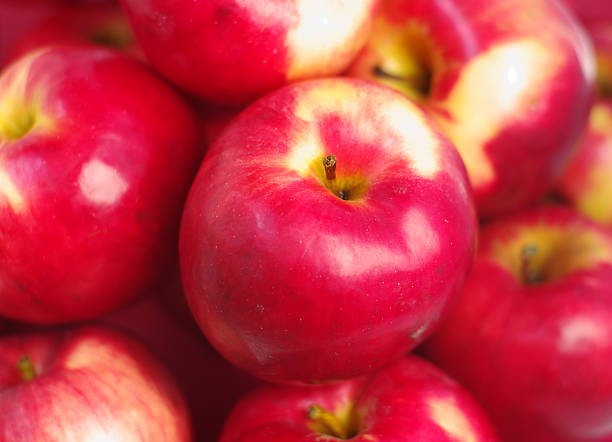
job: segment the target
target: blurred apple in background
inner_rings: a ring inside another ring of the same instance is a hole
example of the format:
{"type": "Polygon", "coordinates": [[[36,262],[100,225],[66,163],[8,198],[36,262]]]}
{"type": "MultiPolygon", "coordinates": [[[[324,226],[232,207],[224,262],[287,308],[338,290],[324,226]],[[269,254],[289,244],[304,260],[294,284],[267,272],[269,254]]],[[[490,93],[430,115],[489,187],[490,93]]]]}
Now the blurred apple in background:
{"type": "Polygon", "coordinates": [[[557,185],[557,190],[561,195],[581,212],[593,219],[608,226],[612,226],[612,3],[608,7],[610,16],[608,22],[602,21],[588,28],[596,49],[597,71],[597,79],[596,84],[597,98],[591,110],[586,133],[580,145],[560,179],[557,185]]]}
{"type": "Polygon", "coordinates": [[[116,327],[137,337],[148,346],[174,377],[183,393],[191,413],[196,442],[205,442],[217,440],[223,423],[235,403],[242,395],[255,386],[262,385],[260,381],[241,371],[222,358],[210,345],[196,327],[191,327],[189,321],[181,321],[167,311],[165,303],[161,301],[160,296],[168,298],[172,296],[183,297],[182,291],[175,291],[175,285],[171,284],[153,296],[149,296],[120,311],[114,312],[100,319],[100,323],[116,327]]]}
{"type": "Polygon", "coordinates": [[[46,18],[61,10],[65,5],[65,0],[0,0],[0,71],[5,66],[7,62],[15,44],[26,34],[46,18]]]}
{"type": "Polygon", "coordinates": [[[483,228],[476,263],[457,304],[424,347],[425,354],[473,393],[489,413],[505,441],[532,442],[605,442],[612,440],[612,233],[570,209],[551,206],[536,209],[497,220],[483,228]]]}
{"type": "Polygon", "coordinates": [[[56,323],[93,318],[145,294],[163,271],[176,246],[179,220],[185,197],[201,158],[194,115],[179,95],[143,65],[117,52],[90,46],[45,49],[31,53],[8,68],[0,78],[0,314],[19,320],[41,323],[56,323]]]}
{"type": "Polygon", "coordinates": [[[568,13],[555,2],[547,0],[454,0],[439,2],[424,0],[383,0],[369,40],[346,74],[376,81],[396,89],[417,100],[430,112],[461,153],[474,189],[479,216],[488,217],[510,212],[538,200],[548,192],[567,161],[585,125],[591,100],[595,68],[590,44],[582,30],[568,13]]]}
{"type": "Polygon", "coordinates": [[[156,359],[138,342],[115,331],[97,327],[88,327],[75,330],[13,335],[0,338],[0,441],[63,441],[188,442],[192,440],[192,432],[187,407],[174,381],[156,359]]]}
{"type": "Polygon", "coordinates": [[[599,24],[612,23],[612,2],[605,0],[563,0],[562,2],[567,5],[570,9],[587,28],[588,29],[594,26],[597,27],[599,24]]]}
{"type": "Polygon", "coordinates": [[[493,442],[499,439],[483,410],[461,386],[431,364],[415,356],[406,356],[401,360],[373,375],[334,385],[304,388],[267,386],[254,390],[246,395],[235,407],[225,425],[220,442],[249,442],[331,440],[349,439],[358,442],[393,442],[416,441],[439,442],[463,441],[476,442],[493,442]]]}
{"type": "Polygon", "coordinates": [[[115,4],[106,5],[74,6],[70,8],[66,8],[44,20],[15,43],[11,52],[11,58],[14,59],[42,46],[52,44],[88,43],[111,47],[123,51],[140,59],[146,60],[136,42],[128,22],[119,6],[115,4]]]}
{"type": "Polygon", "coordinates": [[[264,2],[257,0],[242,0],[238,2],[223,0],[178,2],[173,0],[122,0],[121,4],[131,22],[137,38],[145,53],[156,69],[179,87],[206,100],[233,105],[245,104],[287,83],[309,78],[338,74],[345,69],[367,38],[375,5],[378,0],[279,0],[264,2]]]}
{"type": "Polygon", "coordinates": [[[275,382],[310,383],[350,378],[373,371],[415,347],[432,331],[464,282],[475,252],[476,216],[465,169],[456,150],[421,109],[396,91],[362,80],[344,78],[304,82],[283,88],[257,101],[233,119],[207,153],[190,192],[183,215],[179,246],[182,276],[190,308],[203,331],[215,347],[234,364],[259,377],[275,382]]]}

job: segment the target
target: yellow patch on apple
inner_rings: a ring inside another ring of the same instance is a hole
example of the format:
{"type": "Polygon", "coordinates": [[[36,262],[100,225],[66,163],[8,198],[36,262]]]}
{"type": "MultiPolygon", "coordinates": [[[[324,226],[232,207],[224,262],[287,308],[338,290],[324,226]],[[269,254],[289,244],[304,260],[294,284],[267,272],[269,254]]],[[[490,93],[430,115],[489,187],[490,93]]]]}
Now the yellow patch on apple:
{"type": "Polygon", "coordinates": [[[525,38],[494,46],[473,59],[463,69],[454,88],[447,99],[438,105],[450,114],[452,119],[438,116],[439,123],[454,142],[464,160],[473,187],[486,186],[495,180],[495,171],[484,149],[488,141],[493,139],[514,121],[519,123],[522,119],[532,117],[531,108],[537,105],[541,93],[546,87],[562,61],[562,57],[556,53],[555,48],[547,47],[541,42],[529,38],[525,38]]]}

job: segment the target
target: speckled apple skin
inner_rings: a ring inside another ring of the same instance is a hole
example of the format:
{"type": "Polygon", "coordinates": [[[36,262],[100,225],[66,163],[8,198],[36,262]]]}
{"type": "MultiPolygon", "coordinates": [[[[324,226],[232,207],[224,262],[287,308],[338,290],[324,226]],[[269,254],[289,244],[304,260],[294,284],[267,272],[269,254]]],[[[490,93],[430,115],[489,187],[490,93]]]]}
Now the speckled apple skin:
{"type": "Polygon", "coordinates": [[[204,99],[223,104],[239,105],[248,103],[259,97],[292,81],[337,74],[344,70],[365,42],[370,28],[373,11],[378,0],[353,0],[346,2],[339,0],[225,0],[180,2],[169,0],[122,0],[121,3],[132,25],[139,42],[148,58],[158,71],[180,87],[204,99]]]}
{"type": "Polygon", "coordinates": [[[155,283],[176,245],[181,209],[201,157],[194,117],[180,96],[143,65],[117,52],[95,47],[76,46],[41,50],[18,61],[0,77],[0,119],[12,121],[14,104],[23,99],[34,107],[36,119],[31,130],[20,139],[0,138],[0,314],[14,319],[39,323],[61,323],[92,318],[141,296],[155,283]]]}
{"type": "Polygon", "coordinates": [[[378,80],[373,68],[382,61],[379,42],[387,32],[403,32],[410,27],[420,29],[429,54],[435,59],[430,93],[421,101],[455,144],[463,158],[474,190],[478,212],[481,217],[491,217],[511,212],[541,199],[550,189],[566,163],[585,125],[593,93],[594,63],[591,46],[584,33],[569,14],[556,3],[548,0],[454,0],[439,2],[424,0],[385,0],[376,18],[372,36],[348,71],[349,75],[378,80]]]}
{"type": "Polygon", "coordinates": [[[118,332],[103,327],[86,327],[69,331],[41,332],[33,334],[17,334],[0,338],[0,393],[0,438],[3,442],[16,441],[34,441],[103,440],[145,442],[164,441],[189,442],[193,440],[189,415],[186,404],[174,381],[163,367],[141,343],[118,332]],[[29,381],[24,381],[18,368],[19,360],[27,355],[34,365],[37,376],[29,381]]]}
{"type": "Polygon", "coordinates": [[[226,421],[220,442],[264,442],[268,441],[289,442],[338,439],[326,439],[311,428],[308,413],[309,406],[315,404],[329,411],[353,406],[353,411],[359,418],[359,433],[349,440],[357,442],[404,442],[408,440],[435,442],[449,442],[459,440],[478,442],[494,442],[499,440],[488,418],[482,409],[466,390],[436,367],[424,360],[410,355],[366,378],[360,378],[331,386],[303,387],[277,387],[271,386],[259,388],[245,395],[236,405],[226,421]]]}
{"type": "Polygon", "coordinates": [[[609,373],[612,355],[612,235],[602,227],[567,208],[548,207],[530,211],[499,220],[483,229],[477,259],[457,305],[443,321],[440,327],[424,345],[425,354],[473,393],[490,415],[504,441],[571,442],[588,441],[607,442],[612,440],[612,378],[609,373]],[[599,244],[604,255],[597,265],[572,272],[563,278],[533,286],[525,286],[491,254],[495,247],[503,254],[502,248],[511,242],[520,241],[522,228],[537,226],[565,229],[570,235],[580,231],[592,232],[600,238],[599,244]]]}
{"type": "Polygon", "coordinates": [[[461,287],[472,262],[475,244],[476,221],[472,198],[462,162],[453,146],[440,134],[424,112],[400,94],[375,84],[354,79],[327,79],[288,86],[256,102],[232,120],[208,152],[191,189],[182,219],[179,247],[183,280],[190,308],[206,336],[225,357],[248,372],[274,382],[313,383],[351,378],[374,370],[414,348],[432,330],[461,287]],[[338,157],[338,174],[364,176],[370,186],[361,200],[344,201],[326,189],[310,171],[309,163],[331,153],[338,157]]]}

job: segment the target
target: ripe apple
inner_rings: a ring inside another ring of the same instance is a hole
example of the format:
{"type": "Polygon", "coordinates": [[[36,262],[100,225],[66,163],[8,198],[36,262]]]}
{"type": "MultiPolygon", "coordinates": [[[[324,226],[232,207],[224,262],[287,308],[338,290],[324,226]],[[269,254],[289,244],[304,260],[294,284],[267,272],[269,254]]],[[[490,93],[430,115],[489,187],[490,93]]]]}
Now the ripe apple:
{"type": "Polygon", "coordinates": [[[570,15],[555,2],[547,0],[451,0],[440,2],[425,0],[384,0],[375,19],[373,31],[367,43],[346,74],[376,81],[396,89],[415,99],[430,112],[443,130],[455,144],[465,162],[474,192],[479,215],[489,217],[509,212],[538,200],[548,192],[561,171],[586,123],[592,92],[592,84],[595,70],[589,41],[570,15]]]}
{"type": "Polygon", "coordinates": [[[77,330],[15,335],[0,338],[0,441],[123,441],[127,442],[152,441],[192,441],[192,434],[187,407],[173,380],[156,359],[138,342],[117,332],[102,328],[86,327],[77,330]]]}
{"type": "Polygon", "coordinates": [[[19,39],[46,18],[65,7],[63,0],[0,0],[0,71],[4,67],[14,46],[19,39]]]}
{"type": "Polygon", "coordinates": [[[497,437],[487,417],[479,405],[460,385],[430,363],[415,356],[410,355],[366,378],[360,378],[333,385],[310,387],[288,387],[268,386],[255,389],[239,401],[226,422],[220,442],[245,442],[337,440],[348,439],[358,442],[426,441],[431,442],[468,441],[472,442],[497,441],[497,437]]]}
{"type": "Polygon", "coordinates": [[[49,44],[91,43],[111,47],[126,52],[142,60],[145,58],[135,40],[128,22],[119,6],[114,4],[100,5],[76,6],[67,8],[43,21],[14,45],[12,58],[16,59],[30,51],[49,44]]]}
{"type": "Polygon", "coordinates": [[[113,312],[101,319],[97,322],[118,328],[139,338],[167,368],[176,381],[183,394],[190,411],[196,441],[208,441],[217,440],[224,420],[237,400],[250,389],[261,384],[259,380],[231,365],[214,350],[197,328],[193,329],[187,324],[181,323],[165,309],[165,305],[160,300],[161,292],[153,296],[149,296],[119,311],[113,312]]]}
{"type": "Polygon", "coordinates": [[[591,35],[595,44],[598,73],[596,82],[597,88],[597,98],[591,110],[587,130],[578,149],[557,184],[557,190],[561,195],[581,212],[591,218],[608,226],[612,226],[612,182],[610,178],[612,171],[612,20],[607,24],[590,28],[591,35]]]}
{"type": "Polygon", "coordinates": [[[200,157],[195,119],[182,98],[143,65],[117,52],[103,48],[74,46],[43,49],[30,54],[9,67],[0,78],[0,314],[18,320],[41,323],[56,323],[93,318],[143,295],[162,271],[177,240],[181,209],[200,157]]]}
{"type": "Polygon", "coordinates": [[[366,41],[374,8],[378,0],[277,0],[265,2],[257,0],[222,0],[196,1],[155,0],[122,0],[121,3],[132,25],[137,38],[145,53],[156,69],[179,87],[204,99],[220,103],[236,105],[246,104],[264,94],[288,83],[309,78],[333,75],[343,71],[366,41]]]}
{"type": "Polygon", "coordinates": [[[281,89],[254,103],[232,120],[207,153],[191,189],[182,218],[179,248],[183,281],[190,307],[203,332],[217,349],[234,364],[259,377],[275,382],[311,383],[355,377],[374,370],[412,349],[428,335],[462,286],[474,256],[476,220],[472,197],[462,161],[451,143],[439,133],[427,115],[418,106],[391,89],[357,79],[339,78],[304,82],[281,89]]]}
{"type": "Polygon", "coordinates": [[[473,393],[489,413],[505,441],[538,442],[582,441],[601,442],[612,440],[612,379],[611,372],[612,350],[612,233],[569,208],[547,206],[500,219],[482,229],[476,262],[458,303],[424,347],[424,353],[473,393]]]}

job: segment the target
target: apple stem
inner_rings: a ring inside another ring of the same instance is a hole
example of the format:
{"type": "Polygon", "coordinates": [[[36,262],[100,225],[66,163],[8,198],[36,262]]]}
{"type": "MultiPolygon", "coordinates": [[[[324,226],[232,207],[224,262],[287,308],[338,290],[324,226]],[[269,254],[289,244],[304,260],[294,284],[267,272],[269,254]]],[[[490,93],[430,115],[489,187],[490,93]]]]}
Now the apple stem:
{"type": "Polygon", "coordinates": [[[308,418],[317,422],[327,429],[329,435],[342,439],[348,439],[349,435],[347,430],[337,417],[328,411],[317,405],[312,404],[309,408],[308,413],[308,418]]]}
{"type": "Polygon", "coordinates": [[[537,246],[532,244],[528,244],[523,247],[521,257],[521,270],[525,281],[529,284],[535,284],[541,281],[541,277],[540,272],[532,268],[532,262],[533,257],[537,254],[538,250],[537,246]]]}
{"type": "Polygon", "coordinates": [[[336,169],[337,163],[335,155],[329,155],[322,158],[323,165],[325,170],[327,180],[332,181],[336,179],[336,169]]]}
{"type": "Polygon", "coordinates": [[[27,356],[23,356],[18,362],[18,368],[21,374],[24,381],[29,381],[33,380],[36,376],[35,368],[33,363],[31,359],[27,356]]]}

